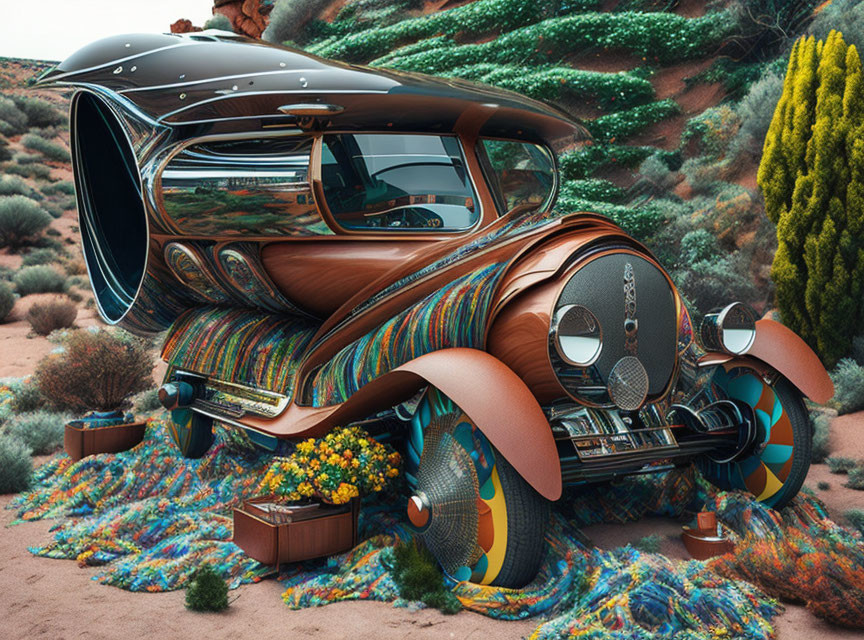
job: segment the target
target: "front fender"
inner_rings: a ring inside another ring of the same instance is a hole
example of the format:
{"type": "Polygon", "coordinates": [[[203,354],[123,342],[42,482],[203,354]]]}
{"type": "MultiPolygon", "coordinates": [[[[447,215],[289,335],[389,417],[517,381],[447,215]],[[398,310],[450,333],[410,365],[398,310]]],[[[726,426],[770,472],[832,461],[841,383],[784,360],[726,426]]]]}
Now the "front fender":
{"type": "Polygon", "coordinates": [[[550,500],[557,500],[562,494],[562,480],[558,453],[548,420],[528,387],[512,370],[496,358],[483,351],[469,348],[449,348],[425,354],[402,365],[368,383],[339,405],[317,408],[292,405],[278,418],[268,420],[245,418],[236,421],[238,425],[280,437],[319,437],[333,427],[364,418],[404,401],[426,385],[433,385],[460,407],[521,476],[541,495],[550,500]]]}
{"type": "MultiPolygon", "coordinates": [[[[780,323],[769,319],[763,319],[756,322],[756,335],[752,346],[744,355],[754,358],[770,366],[785,377],[803,394],[815,403],[826,404],[834,394],[834,386],[820,359],[798,335],[780,323]]],[[[726,354],[710,353],[700,358],[700,366],[724,363],[740,357],[726,354]]]]}

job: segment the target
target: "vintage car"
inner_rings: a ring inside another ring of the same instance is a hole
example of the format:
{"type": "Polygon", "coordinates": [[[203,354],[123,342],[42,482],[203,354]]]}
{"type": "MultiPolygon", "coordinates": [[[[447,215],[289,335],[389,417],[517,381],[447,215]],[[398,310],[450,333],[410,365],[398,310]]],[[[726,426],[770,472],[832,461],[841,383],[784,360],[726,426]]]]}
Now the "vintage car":
{"type": "Polygon", "coordinates": [[[822,404],[833,395],[832,384],[817,356],[794,333],[737,302],[706,315],[697,332],[673,283],[648,249],[600,214],[556,211],[557,151],[585,139],[582,128],[557,109],[515,94],[480,85],[326,61],[301,52],[218,31],[182,35],[129,35],[108,38],[85,47],[42,77],[40,84],[74,88],[71,109],[72,151],[84,255],[100,312],[105,321],[142,335],[167,331],[162,354],[170,368],[160,393],[176,442],[186,456],[200,456],[211,446],[213,421],[246,430],[260,446],[325,434],[332,427],[362,421],[371,432],[402,438],[410,498],[406,496],[408,516],[451,578],[518,587],[534,577],[544,554],[543,536],[551,505],[567,487],[695,463],[706,478],[720,487],[746,490],[777,509],[797,494],[809,466],[812,433],[802,397],[822,404]]]}

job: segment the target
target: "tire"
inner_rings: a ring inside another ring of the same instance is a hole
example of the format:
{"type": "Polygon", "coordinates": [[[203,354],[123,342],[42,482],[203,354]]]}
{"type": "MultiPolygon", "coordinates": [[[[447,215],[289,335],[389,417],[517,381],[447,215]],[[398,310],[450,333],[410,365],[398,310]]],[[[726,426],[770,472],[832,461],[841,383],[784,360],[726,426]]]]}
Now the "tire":
{"type": "Polygon", "coordinates": [[[195,459],[200,458],[209,450],[213,443],[213,420],[194,412],[190,409],[176,409],[171,411],[168,427],[170,434],[175,445],[184,458],[195,459]]]}
{"type": "MultiPolygon", "coordinates": [[[[416,477],[421,464],[425,435],[440,422],[458,426],[454,429],[470,429],[471,438],[457,437],[462,443],[472,442],[466,449],[474,462],[479,484],[478,503],[485,505],[483,513],[478,505],[478,543],[483,554],[472,567],[462,567],[452,575],[453,579],[518,589],[534,579],[545,556],[546,548],[544,538],[550,515],[550,503],[533,489],[489,442],[467,415],[448,398],[431,387],[419,404],[411,421],[406,460],[406,477],[411,488],[418,490],[416,477]],[[491,459],[491,466],[479,461],[491,459]]],[[[435,556],[435,549],[429,549],[435,556]]]]}
{"type": "Polygon", "coordinates": [[[812,444],[812,432],[801,394],[789,381],[782,377],[769,386],[756,371],[744,365],[733,364],[729,369],[718,369],[712,382],[719,396],[740,400],[752,407],[765,435],[750,456],[728,463],[717,463],[704,456],[696,461],[704,477],[722,490],[746,490],[773,509],[782,509],[798,494],[810,467],[812,444]]]}

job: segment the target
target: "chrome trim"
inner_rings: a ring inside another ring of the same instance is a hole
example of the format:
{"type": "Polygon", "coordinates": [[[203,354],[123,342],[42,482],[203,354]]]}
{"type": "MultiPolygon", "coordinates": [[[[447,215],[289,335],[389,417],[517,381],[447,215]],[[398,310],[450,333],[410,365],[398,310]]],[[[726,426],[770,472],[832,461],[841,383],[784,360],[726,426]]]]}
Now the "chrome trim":
{"type": "Polygon", "coordinates": [[[339,105],[320,103],[296,103],[298,104],[283,105],[278,108],[279,111],[287,115],[298,116],[317,116],[333,114],[337,114],[344,111],[344,107],[339,105]]]}

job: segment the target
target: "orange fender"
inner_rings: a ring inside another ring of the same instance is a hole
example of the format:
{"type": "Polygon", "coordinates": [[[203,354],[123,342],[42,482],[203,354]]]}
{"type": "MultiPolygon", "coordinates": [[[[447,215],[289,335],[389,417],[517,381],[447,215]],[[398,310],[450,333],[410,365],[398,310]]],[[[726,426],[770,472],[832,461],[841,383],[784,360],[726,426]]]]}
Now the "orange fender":
{"type": "MultiPolygon", "coordinates": [[[[763,319],[756,322],[756,334],[752,347],[743,355],[754,358],[768,365],[788,379],[800,392],[815,403],[826,404],[834,394],[834,386],[820,359],[804,341],[794,332],[778,322],[768,319],[763,319]]],[[[700,358],[700,366],[707,366],[713,364],[721,364],[741,357],[724,354],[710,353],[700,358]]]]}
{"type": "Polygon", "coordinates": [[[539,404],[525,383],[508,367],[496,358],[483,351],[469,348],[448,348],[423,355],[377,378],[360,389],[342,404],[322,408],[302,407],[294,404],[275,419],[242,418],[237,420],[238,425],[280,437],[319,437],[333,427],[366,417],[404,401],[425,385],[433,385],[460,407],[530,486],[548,500],[557,500],[562,494],[562,480],[558,453],[548,421],[539,404]]]}

